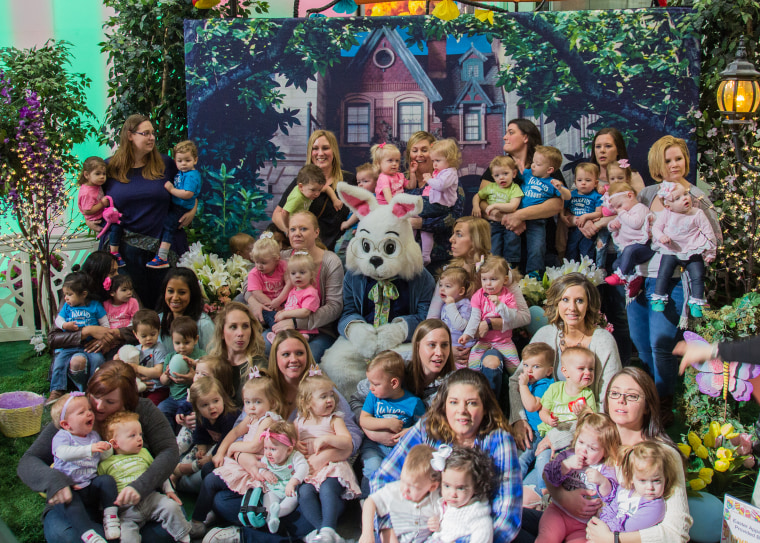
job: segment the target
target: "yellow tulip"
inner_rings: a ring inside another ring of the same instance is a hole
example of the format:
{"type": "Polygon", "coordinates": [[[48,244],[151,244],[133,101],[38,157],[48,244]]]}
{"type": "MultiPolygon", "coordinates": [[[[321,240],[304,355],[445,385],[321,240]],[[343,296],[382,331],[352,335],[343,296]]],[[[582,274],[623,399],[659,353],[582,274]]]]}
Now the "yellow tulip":
{"type": "Polygon", "coordinates": [[[682,454],[687,458],[690,456],[692,450],[690,446],[682,443],[681,443],[677,445],[682,454]]]}
{"type": "Polygon", "coordinates": [[[689,443],[689,444],[693,449],[697,449],[698,447],[702,445],[702,443],[700,439],[697,435],[697,434],[693,432],[689,432],[687,439],[689,443]]]}
{"type": "Polygon", "coordinates": [[[712,478],[714,473],[713,469],[709,468],[701,468],[698,473],[698,477],[703,480],[706,484],[710,484],[712,482],[712,478]]]}
{"type": "Polygon", "coordinates": [[[731,434],[734,433],[734,428],[732,424],[728,423],[725,423],[720,429],[720,433],[724,436],[728,437],[730,433],[731,434]]]}
{"type": "Polygon", "coordinates": [[[732,450],[721,447],[722,448],[719,448],[716,454],[718,457],[727,461],[730,462],[733,460],[733,452],[732,450]]]}
{"type": "Polygon", "coordinates": [[[689,484],[692,490],[698,491],[703,489],[707,486],[704,480],[700,478],[696,478],[689,481],[689,484]]]}
{"type": "Polygon", "coordinates": [[[710,423],[708,432],[705,435],[703,439],[704,443],[707,447],[714,448],[716,447],[716,438],[721,435],[720,431],[721,429],[720,425],[714,421],[710,423]]]}
{"type": "Polygon", "coordinates": [[[703,460],[707,458],[708,456],[708,450],[702,445],[700,445],[695,451],[696,456],[703,460]]]}
{"type": "Polygon", "coordinates": [[[716,471],[723,472],[725,472],[730,466],[730,462],[726,461],[727,460],[720,459],[715,462],[714,466],[716,471]]]}

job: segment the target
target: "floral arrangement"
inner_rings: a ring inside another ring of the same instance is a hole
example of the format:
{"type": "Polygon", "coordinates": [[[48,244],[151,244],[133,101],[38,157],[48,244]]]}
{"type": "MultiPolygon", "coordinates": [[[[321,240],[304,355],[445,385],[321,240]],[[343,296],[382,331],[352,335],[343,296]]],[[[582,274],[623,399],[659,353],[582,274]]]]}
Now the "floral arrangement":
{"type": "Polygon", "coordinates": [[[529,305],[542,305],[546,297],[546,292],[551,284],[554,280],[569,273],[580,273],[586,277],[596,286],[601,285],[604,281],[604,272],[596,267],[595,262],[586,256],[583,256],[580,262],[564,260],[563,265],[558,267],[551,267],[547,268],[541,281],[533,277],[529,276],[524,277],[519,283],[521,290],[529,305]]]}
{"type": "Polygon", "coordinates": [[[178,266],[192,269],[200,281],[204,295],[210,305],[210,312],[214,313],[240,293],[242,289],[242,285],[247,276],[251,264],[241,256],[236,254],[225,260],[213,253],[205,254],[201,242],[196,242],[191,245],[189,250],[179,259],[178,266]]]}
{"type": "Polygon", "coordinates": [[[730,423],[721,425],[716,421],[712,421],[702,439],[693,431],[682,437],[684,442],[678,444],[678,448],[687,459],[687,472],[686,476],[689,492],[695,492],[705,489],[712,494],[721,497],[729,489],[736,494],[736,484],[745,477],[754,474],[755,459],[752,453],[752,444],[750,436],[745,433],[738,433],[730,423]]]}
{"type": "Polygon", "coordinates": [[[45,343],[45,339],[43,335],[38,332],[31,338],[30,343],[34,348],[37,356],[41,356],[43,354],[47,347],[45,343]]]}

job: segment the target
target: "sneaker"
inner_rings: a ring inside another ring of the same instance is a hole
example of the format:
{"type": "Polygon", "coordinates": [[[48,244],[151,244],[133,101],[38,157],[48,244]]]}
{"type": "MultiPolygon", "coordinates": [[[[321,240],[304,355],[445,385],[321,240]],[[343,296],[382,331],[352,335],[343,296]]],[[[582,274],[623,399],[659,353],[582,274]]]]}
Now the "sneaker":
{"type": "Polygon", "coordinates": [[[605,278],[604,280],[608,285],[615,286],[621,286],[626,284],[626,281],[618,275],[616,274],[612,274],[605,278]]]}
{"type": "Polygon", "coordinates": [[[700,318],[703,317],[702,307],[698,304],[689,303],[689,307],[690,311],[692,317],[696,318],[700,318]]]}
{"type": "Polygon", "coordinates": [[[206,534],[206,527],[202,521],[192,520],[191,527],[191,531],[190,529],[189,535],[191,539],[198,539],[202,537],[206,534]]]}
{"type": "Polygon", "coordinates": [[[329,527],[323,527],[319,532],[319,534],[315,540],[315,543],[345,543],[345,540],[336,533],[335,530],[329,527]]]}
{"type": "Polygon", "coordinates": [[[54,403],[64,395],[66,394],[66,390],[55,390],[51,391],[45,405],[51,405],[54,403]]]}
{"type": "Polygon", "coordinates": [[[170,267],[168,261],[161,259],[157,254],[152,261],[146,264],[146,267],[153,269],[162,269],[170,267]]]}
{"type": "Polygon", "coordinates": [[[210,530],[203,539],[201,543],[238,543],[241,541],[240,532],[240,528],[236,526],[231,526],[223,528],[217,527],[210,530]]]}
{"type": "MultiPolygon", "coordinates": [[[[119,539],[121,536],[120,521],[118,515],[113,513],[104,513],[103,521],[103,525],[104,529],[105,539],[110,540],[119,539]]],[[[119,510],[114,507],[114,509],[119,510]]]]}
{"type": "Polygon", "coordinates": [[[644,286],[644,282],[645,280],[643,276],[638,275],[632,279],[628,282],[627,291],[627,296],[632,299],[636,297],[644,286]]]}
{"type": "Polygon", "coordinates": [[[304,541],[307,543],[316,543],[319,537],[319,532],[318,530],[314,530],[308,534],[304,537],[304,541]]]}
{"type": "Polygon", "coordinates": [[[98,533],[91,529],[84,533],[81,537],[82,541],[86,543],[107,543],[107,541],[101,537],[98,533]]]}
{"type": "Polygon", "coordinates": [[[111,254],[117,259],[117,263],[119,268],[125,267],[126,265],[125,261],[124,261],[119,252],[112,252],[111,254]]]}
{"type": "Polygon", "coordinates": [[[652,311],[657,312],[664,312],[665,310],[665,301],[661,300],[652,300],[650,303],[650,307],[652,311]]]}
{"type": "Polygon", "coordinates": [[[541,281],[542,280],[541,276],[538,271],[533,271],[529,273],[528,272],[528,277],[531,277],[537,280],[537,281],[541,281]]]}

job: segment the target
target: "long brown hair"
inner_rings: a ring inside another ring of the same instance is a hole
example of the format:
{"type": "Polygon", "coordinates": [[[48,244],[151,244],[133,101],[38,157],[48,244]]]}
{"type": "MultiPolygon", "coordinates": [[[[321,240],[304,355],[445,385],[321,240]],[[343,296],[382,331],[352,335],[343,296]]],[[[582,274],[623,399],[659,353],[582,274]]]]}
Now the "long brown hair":
{"type": "Polygon", "coordinates": [[[334,190],[338,182],[343,180],[339,148],[337,140],[333,132],[326,130],[316,130],[309,137],[307,145],[307,151],[306,164],[312,164],[312,148],[314,144],[319,137],[325,137],[330,145],[333,155],[333,161],[331,169],[330,176],[332,180],[331,186],[334,190]]]}
{"type": "Polygon", "coordinates": [[[123,406],[125,410],[133,411],[136,409],[139,399],[136,382],[136,373],[132,366],[120,361],[113,360],[103,363],[89,380],[87,389],[88,395],[98,398],[109,394],[116,389],[120,389],[123,406]]]}
{"type": "Polygon", "coordinates": [[[307,340],[304,337],[301,333],[294,329],[288,329],[277,333],[271,346],[268,367],[268,372],[272,379],[282,398],[286,398],[285,389],[286,383],[277,363],[277,353],[280,345],[287,339],[296,339],[302,343],[306,352],[306,365],[303,372],[302,377],[308,373],[308,368],[316,365],[307,340]]]}
{"type": "Polygon", "coordinates": [[[630,377],[639,387],[643,393],[644,407],[641,433],[645,440],[660,440],[672,445],[672,440],[665,432],[662,426],[659,415],[660,411],[660,399],[654,382],[650,376],[640,368],[630,366],[621,369],[618,373],[613,376],[608,385],[606,394],[603,401],[604,412],[609,413],[609,392],[613,384],[619,377],[624,375],[630,377]]]}
{"type": "Polygon", "coordinates": [[[434,440],[452,444],[455,437],[446,417],[446,405],[448,401],[449,390],[455,385],[469,385],[474,387],[477,391],[482,404],[484,413],[482,422],[478,430],[478,438],[484,437],[498,429],[510,432],[510,427],[485,376],[481,373],[470,369],[466,368],[455,371],[441,386],[427,414],[426,421],[427,434],[434,440]]]}
{"type": "Polygon", "coordinates": [[[453,353],[453,348],[450,331],[447,325],[440,319],[431,318],[425,320],[418,325],[413,335],[412,342],[412,357],[404,386],[416,396],[422,396],[425,388],[423,368],[419,353],[419,348],[422,341],[430,332],[439,329],[444,329],[447,333],[450,345],[449,355],[444,364],[439,375],[439,378],[447,375],[456,369],[453,353]]]}
{"type": "Polygon", "coordinates": [[[586,312],[584,318],[584,325],[589,332],[595,329],[600,318],[601,300],[598,290],[585,276],[579,273],[573,272],[562,276],[554,280],[547,291],[545,306],[545,314],[549,323],[561,328],[564,324],[558,310],[558,305],[567,289],[576,286],[581,286],[586,294],[587,304],[586,312]]]}
{"type": "MultiPolygon", "coordinates": [[[[139,114],[134,114],[127,118],[121,129],[119,146],[108,163],[107,170],[107,176],[115,179],[122,183],[130,183],[126,175],[128,171],[134,167],[135,157],[134,149],[129,137],[130,133],[134,133],[142,122],[150,122],[149,117],[139,114]]],[[[146,163],[142,168],[142,175],[145,179],[154,180],[162,178],[165,171],[165,165],[159,152],[155,146],[146,157],[146,163]]]]}
{"type": "Polygon", "coordinates": [[[224,327],[227,316],[233,311],[241,311],[248,317],[251,329],[251,337],[248,345],[246,349],[246,357],[250,362],[255,357],[263,357],[265,350],[264,340],[262,334],[262,327],[258,320],[254,317],[247,305],[239,302],[232,301],[227,303],[216,315],[214,333],[208,349],[210,355],[219,357],[225,360],[229,361],[229,357],[228,348],[224,340],[224,327]]]}

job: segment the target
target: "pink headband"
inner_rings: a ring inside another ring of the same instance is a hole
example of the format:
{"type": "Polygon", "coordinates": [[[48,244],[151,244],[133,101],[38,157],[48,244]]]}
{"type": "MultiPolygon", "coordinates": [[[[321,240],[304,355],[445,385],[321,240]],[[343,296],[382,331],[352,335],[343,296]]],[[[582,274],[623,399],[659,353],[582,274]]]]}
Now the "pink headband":
{"type": "MultiPolygon", "coordinates": [[[[631,191],[626,191],[622,192],[618,192],[614,194],[610,195],[608,199],[611,204],[612,200],[620,196],[623,197],[628,197],[628,195],[632,195],[635,194],[631,191]]],[[[604,195],[607,196],[607,194],[604,195]]]]}
{"type": "Polygon", "coordinates": [[[293,447],[293,444],[288,436],[284,434],[272,432],[268,428],[260,434],[260,440],[262,441],[266,439],[275,440],[289,447],[293,447]]]}
{"type": "Polygon", "coordinates": [[[78,392],[71,392],[68,399],[66,401],[63,406],[60,417],[60,420],[65,420],[66,412],[68,406],[71,401],[75,398],[85,396],[85,393],[77,391],[78,392]]]}

